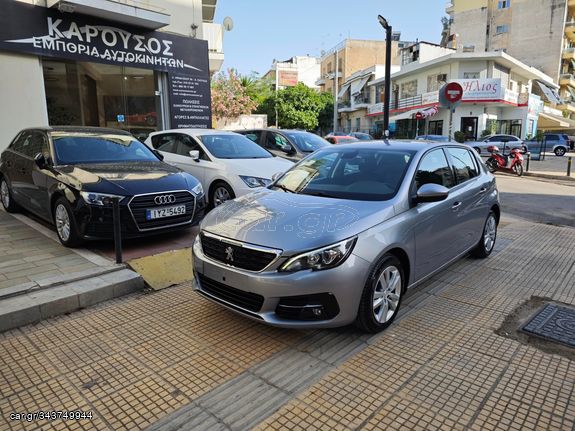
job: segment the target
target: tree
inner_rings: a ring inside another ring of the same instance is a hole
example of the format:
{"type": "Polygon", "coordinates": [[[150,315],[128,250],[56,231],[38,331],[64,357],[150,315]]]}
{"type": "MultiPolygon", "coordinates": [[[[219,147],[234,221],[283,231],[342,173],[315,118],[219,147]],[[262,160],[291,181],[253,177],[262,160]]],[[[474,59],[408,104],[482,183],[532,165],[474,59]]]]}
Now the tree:
{"type": "Polygon", "coordinates": [[[268,114],[268,123],[274,124],[276,108],[278,113],[278,125],[282,128],[296,128],[310,130],[314,130],[318,128],[320,116],[325,109],[328,103],[328,97],[321,94],[302,83],[298,83],[298,85],[280,90],[275,94],[265,99],[258,108],[258,113],[268,114]]]}
{"type": "Polygon", "coordinates": [[[257,103],[249,96],[248,91],[241,83],[241,78],[234,69],[228,69],[227,73],[221,73],[215,76],[212,82],[212,110],[213,114],[216,119],[233,119],[245,114],[250,114],[255,110],[257,103]]]}
{"type": "Polygon", "coordinates": [[[319,122],[319,128],[322,132],[329,131],[333,130],[333,121],[334,99],[332,92],[321,92],[320,95],[322,101],[323,107],[320,112],[318,120],[319,122]]]}
{"type": "Polygon", "coordinates": [[[256,104],[257,107],[274,94],[272,78],[260,78],[258,72],[253,72],[249,75],[239,75],[239,79],[242,86],[245,90],[247,94],[256,104]]]}

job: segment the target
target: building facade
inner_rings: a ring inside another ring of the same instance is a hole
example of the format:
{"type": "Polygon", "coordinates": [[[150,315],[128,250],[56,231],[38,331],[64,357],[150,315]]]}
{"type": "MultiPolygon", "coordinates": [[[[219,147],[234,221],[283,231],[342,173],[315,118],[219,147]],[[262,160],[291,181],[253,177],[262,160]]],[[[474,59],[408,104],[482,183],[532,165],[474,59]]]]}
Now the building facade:
{"type": "Polygon", "coordinates": [[[321,88],[315,84],[320,77],[321,71],[320,58],[311,56],[295,56],[284,62],[274,61],[269,71],[262,77],[269,80],[280,89],[295,85],[302,83],[311,88],[318,90],[321,88]]]}
{"type": "Polygon", "coordinates": [[[553,79],[560,87],[558,100],[543,93],[541,95],[546,105],[553,109],[558,109],[567,117],[575,118],[575,0],[451,0],[447,5],[446,11],[449,16],[447,24],[449,36],[446,41],[447,46],[454,48],[461,52],[478,52],[503,51],[522,62],[538,69],[553,79]]]}
{"type": "Polygon", "coordinates": [[[213,22],[217,2],[213,0],[151,0],[144,2],[121,2],[110,0],[4,0],[0,21],[0,93],[4,102],[0,107],[0,150],[6,147],[19,130],[28,127],[50,125],[67,125],[113,127],[127,130],[142,138],[152,131],[172,127],[211,127],[210,75],[219,70],[223,61],[223,27],[213,22]]]}
{"type": "MultiPolygon", "coordinates": [[[[554,86],[552,79],[539,70],[526,65],[503,52],[463,53],[452,51],[448,54],[425,62],[415,61],[403,66],[400,71],[392,75],[392,92],[390,114],[390,133],[397,138],[411,138],[424,134],[449,135],[449,109],[441,107],[439,101],[439,92],[446,83],[457,82],[461,84],[464,90],[462,102],[454,109],[451,134],[457,131],[463,132],[468,140],[474,140],[486,133],[499,133],[512,134],[524,138],[535,134],[541,114],[549,124],[559,124],[564,119],[554,111],[543,113],[543,104],[540,97],[532,89],[542,86],[551,90],[554,86]]],[[[379,102],[369,105],[368,114],[377,128],[383,120],[383,103],[379,102]]],[[[383,79],[376,79],[367,85],[377,88],[383,85],[383,79]]]]}

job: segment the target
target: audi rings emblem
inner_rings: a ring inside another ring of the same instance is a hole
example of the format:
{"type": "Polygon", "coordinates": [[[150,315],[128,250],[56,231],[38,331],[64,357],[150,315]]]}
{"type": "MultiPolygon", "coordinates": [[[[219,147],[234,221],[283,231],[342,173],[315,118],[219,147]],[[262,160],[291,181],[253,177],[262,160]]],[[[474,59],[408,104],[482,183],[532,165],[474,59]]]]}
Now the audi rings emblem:
{"type": "Polygon", "coordinates": [[[159,195],[154,198],[154,202],[158,205],[172,204],[176,202],[176,197],[173,195],[159,195]]]}

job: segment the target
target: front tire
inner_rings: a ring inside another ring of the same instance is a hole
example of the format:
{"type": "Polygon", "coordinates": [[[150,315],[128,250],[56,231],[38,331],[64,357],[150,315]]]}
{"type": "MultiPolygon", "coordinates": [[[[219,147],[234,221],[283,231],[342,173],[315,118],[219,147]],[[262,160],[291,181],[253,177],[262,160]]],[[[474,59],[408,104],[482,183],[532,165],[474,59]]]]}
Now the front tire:
{"type": "Polygon", "coordinates": [[[522,176],[524,171],[523,168],[522,164],[517,163],[513,166],[513,170],[516,175],[520,177],[522,176]]]}
{"type": "Polygon", "coordinates": [[[211,187],[210,196],[210,207],[214,208],[222,204],[227,201],[235,198],[235,194],[233,190],[227,183],[221,181],[216,183],[211,187]]]}
{"type": "Polygon", "coordinates": [[[5,210],[9,213],[14,213],[18,211],[19,207],[13,199],[11,191],[5,178],[1,178],[0,183],[0,199],[5,210]]]}
{"type": "Polygon", "coordinates": [[[363,291],[355,323],[355,325],[363,331],[370,333],[380,332],[389,326],[397,316],[407,281],[404,277],[404,271],[401,262],[394,256],[390,254],[386,254],[376,268],[371,272],[363,291]]]}
{"type": "Polygon", "coordinates": [[[59,239],[62,244],[67,247],[75,247],[82,243],[82,240],[78,232],[76,221],[71,207],[69,203],[65,198],[61,197],[56,202],[53,208],[53,217],[56,227],[56,231],[59,239]]]}
{"type": "Polygon", "coordinates": [[[485,223],[482,235],[478,243],[475,248],[471,252],[471,256],[478,258],[487,258],[492,252],[494,248],[497,236],[497,219],[494,212],[490,211],[485,223]]]}
{"type": "Polygon", "coordinates": [[[496,172],[497,168],[497,162],[491,157],[485,161],[486,165],[489,171],[489,172],[493,173],[496,172]]]}

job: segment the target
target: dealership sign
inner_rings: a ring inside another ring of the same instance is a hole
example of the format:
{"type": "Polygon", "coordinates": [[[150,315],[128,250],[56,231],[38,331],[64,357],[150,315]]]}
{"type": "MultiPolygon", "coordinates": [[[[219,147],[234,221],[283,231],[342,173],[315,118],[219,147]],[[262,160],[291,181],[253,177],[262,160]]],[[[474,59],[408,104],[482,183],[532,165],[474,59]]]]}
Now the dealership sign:
{"type": "MultiPolygon", "coordinates": [[[[204,100],[199,104],[209,109],[202,117],[210,116],[209,94],[209,66],[207,41],[194,39],[156,31],[150,31],[101,20],[83,15],[65,13],[39,6],[34,6],[17,1],[3,2],[0,17],[0,49],[48,57],[53,57],[78,61],[102,63],[150,69],[167,72],[170,76],[174,74],[200,78],[194,87],[200,92],[196,95],[204,100]]],[[[211,127],[211,118],[208,122],[198,123],[196,127],[211,127]]],[[[178,122],[173,118],[172,127],[178,127],[178,122]]]]}

